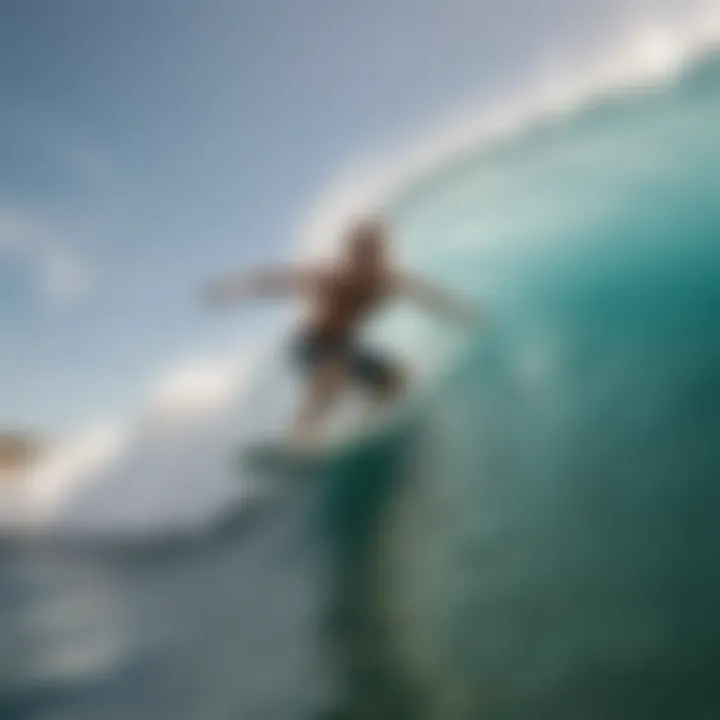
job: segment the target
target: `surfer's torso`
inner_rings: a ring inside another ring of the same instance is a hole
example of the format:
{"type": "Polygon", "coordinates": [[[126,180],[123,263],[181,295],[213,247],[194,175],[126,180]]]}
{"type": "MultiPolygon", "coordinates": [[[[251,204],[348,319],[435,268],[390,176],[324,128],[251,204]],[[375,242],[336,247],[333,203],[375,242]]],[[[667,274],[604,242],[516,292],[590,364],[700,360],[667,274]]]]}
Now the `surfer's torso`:
{"type": "Polygon", "coordinates": [[[342,268],[323,273],[310,300],[310,311],[305,326],[312,333],[337,340],[347,341],[353,337],[357,328],[383,304],[393,292],[394,276],[390,270],[375,270],[371,272],[356,272],[342,268]]]}
{"type": "Polygon", "coordinates": [[[340,267],[317,275],[310,298],[310,314],[295,341],[293,355],[301,370],[313,374],[330,362],[339,363],[343,366],[345,375],[360,385],[371,388],[377,393],[385,391],[399,381],[399,371],[393,361],[358,340],[357,335],[362,325],[392,294],[395,283],[393,274],[381,268],[360,271],[340,267]]]}

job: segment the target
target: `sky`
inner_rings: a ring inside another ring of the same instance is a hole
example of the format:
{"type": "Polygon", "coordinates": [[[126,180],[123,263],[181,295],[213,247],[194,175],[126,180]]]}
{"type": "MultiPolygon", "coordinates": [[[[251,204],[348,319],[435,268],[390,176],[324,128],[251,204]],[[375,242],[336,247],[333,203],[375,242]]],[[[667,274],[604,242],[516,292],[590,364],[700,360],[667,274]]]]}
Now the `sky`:
{"type": "Polygon", "coordinates": [[[299,220],[340,173],[412,135],[427,133],[464,108],[475,108],[536,80],[539,74],[608,41],[619,30],[652,16],[683,12],[689,3],[678,0],[504,0],[155,0],[0,0],[0,328],[0,428],[29,428],[45,434],[134,410],[165,370],[182,358],[230,347],[262,328],[263,313],[214,318],[200,306],[197,292],[208,276],[282,257],[294,243],[299,220]]]}

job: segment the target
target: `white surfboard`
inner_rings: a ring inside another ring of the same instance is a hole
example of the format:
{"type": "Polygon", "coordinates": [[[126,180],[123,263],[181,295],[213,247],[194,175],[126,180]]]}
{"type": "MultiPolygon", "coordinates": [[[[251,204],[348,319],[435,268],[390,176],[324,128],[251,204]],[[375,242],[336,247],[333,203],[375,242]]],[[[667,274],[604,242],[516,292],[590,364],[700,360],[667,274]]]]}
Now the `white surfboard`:
{"type": "Polygon", "coordinates": [[[410,408],[416,404],[406,399],[379,413],[372,421],[358,425],[351,426],[334,436],[321,438],[315,446],[308,448],[293,448],[286,439],[271,439],[250,443],[241,450],[240,461],[244,469],[260,474],[281,475],[289,476],[310,473],[328,468],[359,449],[396,428],[412,413],[410,408]]]}

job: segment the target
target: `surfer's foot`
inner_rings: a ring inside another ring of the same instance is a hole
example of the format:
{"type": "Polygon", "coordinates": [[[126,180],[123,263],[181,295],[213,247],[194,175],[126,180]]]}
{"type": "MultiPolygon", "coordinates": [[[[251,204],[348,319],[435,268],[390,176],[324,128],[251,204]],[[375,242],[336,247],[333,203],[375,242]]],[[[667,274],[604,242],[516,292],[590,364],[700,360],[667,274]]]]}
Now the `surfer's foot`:
{"type": "Polygon", "coordinates": [[[320,439],[317,434],[295,433],[288,439],[287,444],[291,453],[296,455],[303,456],[310,455],[317,451],[320,446],[320,439]]]}

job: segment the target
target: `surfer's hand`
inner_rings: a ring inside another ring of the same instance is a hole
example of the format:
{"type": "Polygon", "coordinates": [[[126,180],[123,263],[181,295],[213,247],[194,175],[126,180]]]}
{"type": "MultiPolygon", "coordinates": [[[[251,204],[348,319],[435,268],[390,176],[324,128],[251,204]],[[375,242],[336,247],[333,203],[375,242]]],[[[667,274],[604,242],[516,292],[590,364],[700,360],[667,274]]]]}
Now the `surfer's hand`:
{"type": "Polygon", "coordinates": [[[238,301],[244,293],[243,288],[238,282],[216,281],[206,286],[203,290],[203,300],[206,305],[213,308],[222,308],[238,301]]]}
{"type": "Polygon", "coordinates": [[[469,305],[464,306],[459,314],[459,319],[463,325],[464,325],[469,329],[475,329],[483,323],[484,319],[484,314],[479,306],[469,304],[469,305]]]}
{"type": "Polygon", "coordinates": [[[316,290],[319,283],[319,273],[314,269],[287,267],[273,267],[263,270],[258,270],[222,279],[211,284],[204,290],[205,303],[215,307],[223,307],[256,297],[267,297],[300,294],[316,290]]]}
{"type": "Polygon", "coordinates": [[[435,285],[415,276],[400,275],[395,278],[397,291],[402,295],[417,303],[424,308],[448,320],[471,329],[478,326],[482,318],[479,308],[475,304],[450,293],[435,285]]]}

